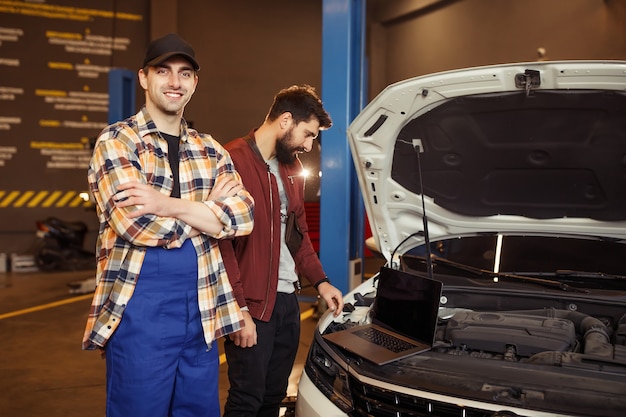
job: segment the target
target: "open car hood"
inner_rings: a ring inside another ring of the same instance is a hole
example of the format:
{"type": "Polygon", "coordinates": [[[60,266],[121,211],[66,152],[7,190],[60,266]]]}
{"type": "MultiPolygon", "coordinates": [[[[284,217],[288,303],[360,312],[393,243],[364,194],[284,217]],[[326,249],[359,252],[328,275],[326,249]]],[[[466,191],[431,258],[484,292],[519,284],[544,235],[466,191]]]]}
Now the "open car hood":
{"type": "Polygon", "coordinates": [[[591,236],[619,240],[626,239],[626,61],[564,61],[509,64],[450,71],[408,79],[387,87],[358,115],[348,129],[349,141],[371,228],[377,247],[387,260],[425,242],[424,224],[430,241],[488,233],[591,236]]]}

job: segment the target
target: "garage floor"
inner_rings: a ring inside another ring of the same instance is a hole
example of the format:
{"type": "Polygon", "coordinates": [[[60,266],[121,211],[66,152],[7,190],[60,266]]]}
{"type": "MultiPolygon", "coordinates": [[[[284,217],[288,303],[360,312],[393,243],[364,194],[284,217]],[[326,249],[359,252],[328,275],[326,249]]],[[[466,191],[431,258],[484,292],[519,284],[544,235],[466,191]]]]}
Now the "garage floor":
{"type": "MultiPolygon", "coordinates": [[[[9,272],[0,274],[0,414],[4,417],[77,417],[104,415],[105,389],[105,363],[96,352],[81,350],[81,340],[91,300],[92,294],[70,294],[69,284],[87,279],[93,275],[91,271],[53,272],[9,272]]],[[[313,288],[304,288],[300,297],[302,324],[301,337],[298,354],[292,373],[288,394],[294,396],[316,322],[316,297],[313,288]]],[[[222,354],[220,372],[220,400],[223,407],[228,387],[226,373],[227,365],[222,354]]],[[[380,259],[367,257],[364,267],[366,278],[380,266],[380,259]]]]}

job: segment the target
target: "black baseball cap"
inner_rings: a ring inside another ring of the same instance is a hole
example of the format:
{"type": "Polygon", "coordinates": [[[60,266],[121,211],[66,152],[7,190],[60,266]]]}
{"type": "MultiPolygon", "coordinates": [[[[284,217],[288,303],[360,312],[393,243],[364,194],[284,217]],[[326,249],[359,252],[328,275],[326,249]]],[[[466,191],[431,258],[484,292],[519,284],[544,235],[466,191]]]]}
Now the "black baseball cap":
{"type": "Polygon", "coordinates": [[[195,53],[191,45],[179,36],[177,34],[171,33],[160,38],[153,40],[149,45],[146,52],[143,63],[143,67],[150,66],[155,66],[160,64],[169,58],[177,55],[181,56],[188,60],[193,66],[196,71],[201,68],[195,58],[195,53]]]}

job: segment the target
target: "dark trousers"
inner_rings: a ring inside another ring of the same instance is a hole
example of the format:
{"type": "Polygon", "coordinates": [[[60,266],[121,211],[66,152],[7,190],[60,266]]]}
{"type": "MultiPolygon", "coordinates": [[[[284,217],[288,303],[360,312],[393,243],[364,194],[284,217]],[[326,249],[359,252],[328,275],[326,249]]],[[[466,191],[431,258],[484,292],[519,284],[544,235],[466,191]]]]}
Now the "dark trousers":
{"type": "Polygon", "coordinates": [[[278,293],[275,307],[269,322],[255,321],[257,333],[257,345],[246,348],[241,348],[234,345],[230,339],[226,338],[224,347],[228,365],[228,374],[230,385],[228,396],[224,411],[224,417],[278,417],[280,404],[286,395],[289,377],[295,360],[299,343],[300,325],[300,311],[297,297],[295,293],[290,294],[278,293]]]}

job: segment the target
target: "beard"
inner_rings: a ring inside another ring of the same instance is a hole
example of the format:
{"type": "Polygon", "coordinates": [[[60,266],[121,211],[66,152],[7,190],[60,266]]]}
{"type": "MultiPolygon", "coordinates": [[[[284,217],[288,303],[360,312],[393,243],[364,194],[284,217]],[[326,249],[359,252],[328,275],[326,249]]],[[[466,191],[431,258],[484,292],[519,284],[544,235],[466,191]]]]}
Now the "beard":
{"type": "Polygon", "coordinates": [[[293,135],[293,126],[281,137],[277,140],[275,148],[276,156],[278,162],[283,164],[290,165],[295,162],[298,154],[304,152],[304,149],[301,147],[297,147],[291,146],[293,135]]]}

